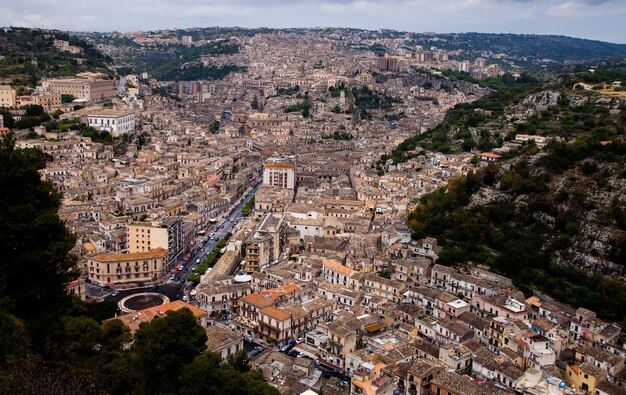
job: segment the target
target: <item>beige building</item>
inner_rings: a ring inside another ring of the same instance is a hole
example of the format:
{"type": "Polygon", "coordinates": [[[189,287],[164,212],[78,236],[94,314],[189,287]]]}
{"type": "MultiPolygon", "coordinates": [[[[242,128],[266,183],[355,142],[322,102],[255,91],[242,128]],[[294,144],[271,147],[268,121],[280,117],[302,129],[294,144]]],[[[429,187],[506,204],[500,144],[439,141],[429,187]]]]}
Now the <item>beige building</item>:
{"type": "Polygon", "coordinates": [[[245,261],[245,269],[248,273],[257,272],[262,270],[277,262],[283,247],[285,243],[286,223],[283,216],[278,216],[271,214],[267,214],[257,229],[253,237],[249,238],[245,243],[246,252],[245,261]]]}
{"type": "Polygon", "coordinates": [[[346,368],[346,356],[356,350],[361,326],[357,319],[348,320],[348,321],[338,319],[332,322],[320,324],[319,328],[323,331],[325,329],[328,337],[326,346],[322,353],[324,359],[342,368],[346,368]]]}
{"type": "Polygon", "coordinates": [[[135,253],[146,252],[160,247],[167,250],[167,265],[173,264],[181,253],[184,247],[183,222],[181,217],[166,217],[150,222],[134,222],[128,225],[128,235],[127,240],[129,253],[135,253]]]}
{"type": "Polygon", "coordinates": [[[151,281],[154,281],[166,271],[166,250],[160,247],[146,252],[123,254],[102,253],[91,256],[88,260],[87,266],[88,272],[88,277],[93,281],[106,284],[118,284],[151,281]]]}
{"type": "Polygon", "coordinates": [[[270,306],[259,311],[258,316],[258,332],[261,337],[270,343],[272,338],[279,344],[289,340],[292,338],[292,326],[291,315],[284,311],[276,307],[270,306]]]}
{"type": "Polygon", "coordinates": [[[206,328],[207,340],[207,349],[220,355],[223,361],[237,354],[243,350],[243,336],[229,329],[216,326],[210,326],[206,328]]]}
{"type": "Polygon", "coordinates": [[[32,94],[31,99],[32,104],[39,105],[43,107],[44,111],[49,112],[58,107],[61,106],[61,93],[43,92],[37,92],[32,94]]]}
{"type": "Polygon", "coordinates": [[[0,107],[11,107],[16,105],[16,91],[8,85],[0,85],[0,107]]]}
{"type": "Polygon", "coordinates": [[[42,80],[42,86],[48,91],[52,93],[73,95],[76,99],[82,99],[90,101],[104,101],[112,98],[116,96],[115,87],[115,80],[86,79],[76,78],[68,78],[66,79],[46,79],[42,80]]]}

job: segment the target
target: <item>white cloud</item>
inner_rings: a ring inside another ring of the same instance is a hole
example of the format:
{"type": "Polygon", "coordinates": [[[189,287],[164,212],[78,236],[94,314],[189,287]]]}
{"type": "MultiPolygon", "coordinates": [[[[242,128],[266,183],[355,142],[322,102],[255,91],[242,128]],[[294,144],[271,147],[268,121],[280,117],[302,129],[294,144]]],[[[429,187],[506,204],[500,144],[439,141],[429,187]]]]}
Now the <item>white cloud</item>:
{"type": "Polygon", "coordinates": [[[248,26],[287,27],[332,26],[370,28],[388,28],[410,31],[458,32],[465,31],[561,34],[620,42],[626,42],[626,5],[623,0],[228,0],[112,0],[106,1],[84,0],[80,2],[45,0],[0,0],[0,25],[43,27],[71,30],[119,31],[140,30],[151,30],[160,28],[206,26],[248,26]]]}

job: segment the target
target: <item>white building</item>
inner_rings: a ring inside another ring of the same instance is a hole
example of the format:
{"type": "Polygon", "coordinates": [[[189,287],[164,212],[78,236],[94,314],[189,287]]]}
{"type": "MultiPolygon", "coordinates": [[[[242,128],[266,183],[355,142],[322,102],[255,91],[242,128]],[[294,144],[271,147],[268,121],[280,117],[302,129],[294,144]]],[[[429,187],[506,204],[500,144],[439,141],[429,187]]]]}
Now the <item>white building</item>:
{"type": "Polygon", "coordinates": [[[108,109],[103,109],[88,115],[87,114],[88,126],[92,127],[96,129],[110,132],[115,137],[135,131],[135,117],[134,113],[120,110],[108,109]]]}
{"type": "Polygon", "coordinates": [[[265,165],[263,176],[263,184],[272,186],[276,188],[289,189],[293,190],[295,187],[295,164],[291,161],[279,158],[270,158],[265,165]]]}
{"type": "Polygon", "coordinates": [[[354,271],[347,267],[340,264],[340,263],[333,260],[325,260],[323,262],[322,273],[326,281],[331,284],[338,284],[346,286],[349,285],[349,281],[354,273],[354,271]]]}

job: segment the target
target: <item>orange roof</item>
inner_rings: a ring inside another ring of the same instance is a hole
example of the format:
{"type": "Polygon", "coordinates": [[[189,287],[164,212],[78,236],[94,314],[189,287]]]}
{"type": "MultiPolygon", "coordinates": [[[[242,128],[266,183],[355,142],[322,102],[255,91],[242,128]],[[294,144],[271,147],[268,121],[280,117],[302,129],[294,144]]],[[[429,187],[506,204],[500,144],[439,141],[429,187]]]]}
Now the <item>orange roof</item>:
{"type": "Polygon", "coordinates": [[[374,369],[374,373],[369,378],[365,377],[363,381],[359,380],[353,376],[352,380],[352,384],[356,387],[360,388],[365,395],[373,395],[377,394],[374,388],[372,388],[372,384],[377,385],[383,384],[387,380],[383,380],[381,376],[381,370],[387,366],[384,362],[380,361],[375,363],[374,369]]]}
{"type": "Polygon", "coordinates": [[[266,163],[265,167],[268,168],[288,168],[292,169],[296,167],[295,166],[293,163],[277,162],[268,162],[270,163],[266,163]]]}
{"type": "Polygon", "coordinates": [[[143,252],[123,254],[105,253],[96,254],[89,258],[90,259],[95,261],[106,262],[129,261],[133,260],[152,259],[164,257],[167,251],[159,246],[158,248],[151,250],[147,252],[143,252]]]}
{"type": "Polygon", "coordinates": [[[279,321],[283,321],[287,320],[290,316],[289,314],[277,308],[270,306],[259,311],[259,313],[264,314],[279,321]]]}
{"type": "Polygon", "coordinates": [[[104,321],[109,321],[118,319],[126,326],[130,328],[132,334],[139,329],[139,325],[143,322],[148,322],[159,316],[162,316],[170,311],[177,311],[183,308],[187,308],[191,310],[194,316],[199,319],[207,315],[207,312],[183,301],[179,300],[168,303],[137,311],[133,315],[133,313],[110,319],[104,321]],[[134,317],[138,317],[135,320],[134,317]]]}
{"type": "Polygon", "coordinates": [[[334,271],[338,272],[347,276],[351,276],[355,272],[353,270],[333,260],[323,260],[323,265],[334,271]]]}
{"type": "Polygon", "coordinates": [[[210,175],[205,181],[205,183],[210,184],[211,184],[219,179],[220,178],[216,175],[210,175]]]}
{"type": "Polygon", "coordinates": [[[579,367],[576,365],[569,365],[569,368],[577,374],[579,374],[579,367]]]}
{"type": "Polygon", "coordinates": [[[256,306],[262,309],[274,305],[278,299],[297,292],[300,291],[300,287],[295,284],[287,284],[280,287],[271,289],[256,293],[251,294],[243,297],[241,300],[256,306]]]}
{"type": "Polygon", "coordinates": [[[484,153],[480,153],[479,156],[491,158],[502,158],[502,156],[500,155],[489,152],[482,152],[484,153]]]}

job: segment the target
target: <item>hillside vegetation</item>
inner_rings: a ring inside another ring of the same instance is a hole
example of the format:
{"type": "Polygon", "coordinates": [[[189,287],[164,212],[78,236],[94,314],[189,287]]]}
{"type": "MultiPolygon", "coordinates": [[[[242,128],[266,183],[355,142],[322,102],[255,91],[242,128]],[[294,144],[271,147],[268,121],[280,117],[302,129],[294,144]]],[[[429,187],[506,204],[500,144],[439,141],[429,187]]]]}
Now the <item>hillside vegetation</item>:
{"type": "Polygon", "coordinates": [[[545,64],[573,62],[578,63],[612,58],[626,55],[626,44],[619,44],[564,36],[550,35],[508,34],[478,33],[471,32],[468,33],[440,34],[434,37],[428,35],[416,34],[413,39],[418,44],[428,47],[433,45],[446,50],[462,50],[465,57],[480,56],[481,52],[505,53],[521,64],[545,64]]]}
{"type": "Polygon", "coordinates": [[[548,293],[562,301],[596,310],[602,317],[619,321],[625,318],[626,232],[626,102],[622,98],[573,89],[573,82],[585,77],[571,75],[543,84],[534,82],[514,84],[509,88],[489,94],[476,102],[457,106],[448,113],[444,122],[426,133],[407,140],[385,159],[404,161],[419,149],[443,148],[447,151],[469,150],[477,145],[482,151],[498,147],[522,133],[545,136],[550,140],[542,150],[531,142],[512,147],[501,163],[490,165],[453,180],[445,187],[422,197],[416,209],[408,215],[415,239],[434,235],[442,244],[441,263],[451,265],[465,264],[484,265],[513,278],[514,282],[529,295],[533,288],[548,293]],[[491,111],[485,115],[475,109],[491,111]]]}
{"type": "Polygon", "coordinates": [[[81,72],[90,71],[102,72],[109,75],[113,75],[111,71],[107,69],[106,64],[109,60],[85,41],[56,30],[49,30],[22,28],[12,28],[8,29],[0,29],[0,80],[10,80],[13,85],[34,87],[42,77],[71,76],[81,72]],[[73,54],[69,52],[62,52],[52,46],[55,39],[66,40],[72,45],[83,49],[82,54],[73,54]]]}

